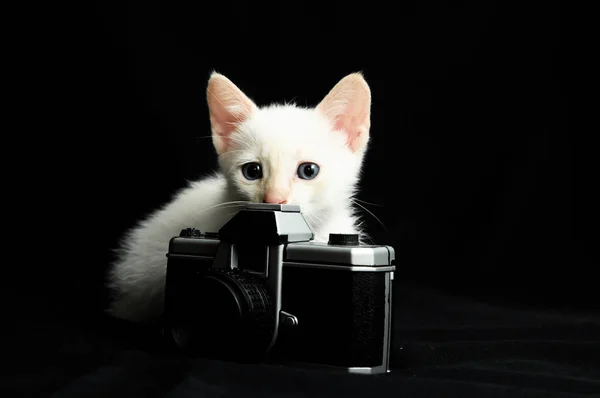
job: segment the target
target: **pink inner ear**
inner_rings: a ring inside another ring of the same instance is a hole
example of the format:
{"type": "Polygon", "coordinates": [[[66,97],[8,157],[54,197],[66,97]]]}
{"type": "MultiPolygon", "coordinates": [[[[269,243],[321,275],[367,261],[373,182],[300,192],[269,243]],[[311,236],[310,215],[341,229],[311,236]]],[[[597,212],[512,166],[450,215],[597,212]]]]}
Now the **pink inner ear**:
{"type": "Polygon", "coordinates": [[[370,117],[370,105],[371,99],[369,87],[360,74],[351,74],[340,81],[330,92],[319,105],[318,107],[333,123],[335,129],[346,131],[348,147],[354,152],[364,149],[369,139],[370,117]]]}
{"type": "Polygon", "coordinates": [[[228,79],[221,75],[216,74],[211,77],[207,90],[207,99],[213,135],[213,142],[218,153],[221,154],[225,152],[229,146],[230,142],[230,137],[238,125],[250,117],[256,106],[243,92],[228,79]]]}
{"type": "Polygon", "coordinates": [[[340,115],[337,119],[334,124],[335,129],[342,130],[347,133],[347,144],[354,153],[363,145],[363,141],[368,133],[368,120],[363,113],[354,114],[353,113],[340,115]]]}
{"type": "Polygon", "coordinates": [[[243,122],[249,115],[251,111],[247,105],[241,112],[236,112],[233,108],[228,108],[222,104],[214,104],[210,112],[210,119],[213,129],[213,133],[218,136],[224,145],[228,145],[230,140],[230,136],[235,130],[239,123],[243,122]]]}

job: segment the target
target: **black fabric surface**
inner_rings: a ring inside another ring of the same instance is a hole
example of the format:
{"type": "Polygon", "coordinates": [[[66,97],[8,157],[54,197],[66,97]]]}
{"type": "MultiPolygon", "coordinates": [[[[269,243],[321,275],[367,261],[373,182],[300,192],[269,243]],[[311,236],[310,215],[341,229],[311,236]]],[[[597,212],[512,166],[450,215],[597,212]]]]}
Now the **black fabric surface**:
{"type": "Polygon", "coordinates": [[[32,321],[23,320],[11,345],[26,347],[26,355],[18,354],[10,361],[13,374],[1,383],[10,396],[96,397],[332,397],[389,396],[418,397],[565,397],[600,396],[600,317],[590,312],[583,312],[517,308],[507,304],[458,297],[427,288],[396,285],[395,289],[396,323],[394,334],[393,369],[391,374],[379,376],[350,375],[266,365],[235,364],[201,359],[189,360],[175,358],[158,349],[157,341],[146,331],[105,318],[60,321],[52,315],[32,321]]]}

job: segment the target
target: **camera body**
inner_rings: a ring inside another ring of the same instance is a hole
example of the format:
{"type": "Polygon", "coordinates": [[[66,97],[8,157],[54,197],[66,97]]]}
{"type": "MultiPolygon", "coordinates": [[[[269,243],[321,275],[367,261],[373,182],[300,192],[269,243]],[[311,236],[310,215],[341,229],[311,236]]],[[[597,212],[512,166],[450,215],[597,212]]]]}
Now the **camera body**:
{"type": "Polygon", "coordinates": [[[376,374],[389,372],[392,322],[392,288],[395,254],[393,247],[359,244],[358,235],[330,234],[328,243],[314,242],[314,232],[304,218],[298,205],[279,205],[252,203],[238,213],[217,232],[203,233],[193,228],[184,229],[179,236],[173,237],[169,244],[165,290],[165,306],[162,322],[163,335],[171,345],[189,355],[245,362],[268,362],[301,367],[322,367],[355,373],[376,374]]]}

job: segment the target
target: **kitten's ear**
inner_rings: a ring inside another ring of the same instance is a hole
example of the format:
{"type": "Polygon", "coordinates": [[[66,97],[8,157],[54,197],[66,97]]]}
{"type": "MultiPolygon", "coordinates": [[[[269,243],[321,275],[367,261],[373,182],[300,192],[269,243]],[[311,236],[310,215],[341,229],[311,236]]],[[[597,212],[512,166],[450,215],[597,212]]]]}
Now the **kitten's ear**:
{"type": "Polygon", "coordinates": [[[223,75],[213,72],[209,79],[207,89],[207,99],[212,132],[213,143],[218,155],[227,151],[230,141],[230,136],[239,124],[248,119],[257,108],[254,102],[247,97],[236,85],[223,75]]]}
{"type": "Polygon", "coordinates": [[[348,146],[354,153],[362,153],[366,148],[369,139],[371,96],[370,88],[361,73],[353,73],[340,80],[315,109],[324,113],[332,122],[336,130],[341,130],[346,134],[348,146]]]}

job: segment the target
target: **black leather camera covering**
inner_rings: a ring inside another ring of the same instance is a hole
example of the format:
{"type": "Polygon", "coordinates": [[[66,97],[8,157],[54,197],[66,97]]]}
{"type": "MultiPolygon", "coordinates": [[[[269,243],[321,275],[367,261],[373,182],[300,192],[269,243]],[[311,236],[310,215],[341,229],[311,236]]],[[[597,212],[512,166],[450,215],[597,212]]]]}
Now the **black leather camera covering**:
{"type": "Polygon", "coordinates": [[[298,325],[293,328],[281,328],[277,343],[273,350],[271,357],[281,359],[344,367],[374,367],[382,364],[385,326],[385,284],[386,272],[356,272],[318,268],[298,267],[284,267],[282,309],[298,317],[298,325]]]}

